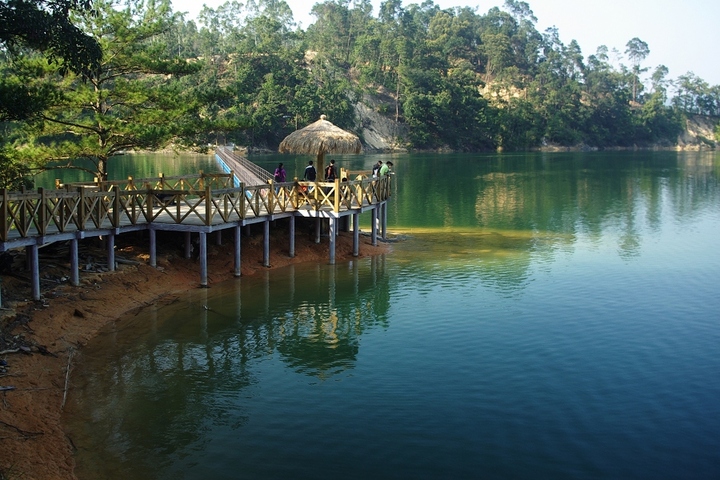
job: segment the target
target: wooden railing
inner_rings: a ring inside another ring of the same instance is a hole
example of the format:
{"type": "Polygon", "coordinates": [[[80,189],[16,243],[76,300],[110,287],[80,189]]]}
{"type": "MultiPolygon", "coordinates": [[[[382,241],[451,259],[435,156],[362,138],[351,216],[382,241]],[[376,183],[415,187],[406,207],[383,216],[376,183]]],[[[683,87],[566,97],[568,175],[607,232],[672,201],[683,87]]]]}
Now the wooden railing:
{"type": "Polygon", "coordinates": [[[119,227],[156,222],[181,224],[192,222],[211,226],[217,216],[225,222],[307,209],[339,212],[379,203],[390,198],[390,177],[370,178],[360,176],[351,181],[319,182],[293,182],[233,187],[233,174],[201,174],[147,179],[66,184],[55,190],[39,189],[35,192],[10,192],[4,189],[0,190],[0,241],[5,242],[12,238],[40,236],[71,231],[119,227]]]}

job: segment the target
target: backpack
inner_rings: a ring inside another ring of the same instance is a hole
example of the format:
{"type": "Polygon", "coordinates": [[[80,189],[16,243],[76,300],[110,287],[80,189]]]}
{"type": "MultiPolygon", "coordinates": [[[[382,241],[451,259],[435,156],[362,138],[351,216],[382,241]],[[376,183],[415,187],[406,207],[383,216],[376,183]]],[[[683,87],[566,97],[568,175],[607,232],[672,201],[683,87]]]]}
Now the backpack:
{"type": "Polygon", "coordinates": [[[326,169],[326,175],[325,173],[326,180],[334,180],[335,178],[334,169],[332,165],[329,165],[326,169]]]}
{"type": "Polygon", "coordinates": [[[309,181],[315,181],[316,179],[316,170],[314,166],[310,165],[309,165],[305,168],[304,177],[305,179],[309,181]]]}

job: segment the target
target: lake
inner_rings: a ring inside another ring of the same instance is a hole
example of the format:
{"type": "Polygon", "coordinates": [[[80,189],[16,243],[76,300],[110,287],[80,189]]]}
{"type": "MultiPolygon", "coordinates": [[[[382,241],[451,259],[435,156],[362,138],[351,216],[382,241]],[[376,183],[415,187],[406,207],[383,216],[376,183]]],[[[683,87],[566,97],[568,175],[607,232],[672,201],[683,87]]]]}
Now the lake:
{"type": "MultiPolygon", "coordinates": [[[[393,161],[397,175],[387,223],[394,239],[390,254],[335,264],[301,264],[191,291],[183,298],[119,320],[83,350],[82,362],[73,370],[66,426],[76,448],[79,479],[299,479],[720,478],[720,252],[720,154],[711,153],[640,152],[479,155],[376,155],[332,157],[344,168],[367,169],[379,159],[393,161]]],[[[266,168],[284,161],[289,177],[301,176],[308,157],[268,156],[253,158],[266,168]]]]}

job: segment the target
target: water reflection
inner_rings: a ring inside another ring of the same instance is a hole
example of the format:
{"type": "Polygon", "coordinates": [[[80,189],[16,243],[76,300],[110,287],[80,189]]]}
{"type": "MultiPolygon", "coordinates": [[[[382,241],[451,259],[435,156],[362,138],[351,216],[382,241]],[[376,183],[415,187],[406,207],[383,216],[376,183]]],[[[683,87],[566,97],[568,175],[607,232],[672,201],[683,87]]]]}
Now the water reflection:
{"type": "Polygon", "coordinates": [[[85,351],[82,366],[74,373],[75,383],[69,409],[72,417],[84,419],[69,426],[76,445],[93,445],[102,455],[80,456],[80,471],[102,472],[101,478],[120,478],[131,469],[135,478],[153,478],[187,449],[199,451],[207,447],[210,432],[219,428],[234,430],[246,424],[249,417],[238,400],[254,393],[245,391],[260,382],[255,372],[264,361],[277,357],[294,372],[323,381],[354,367],[363,333],[374,328],[387,328],[390,292],[384,257],[380,256],[335,266],[319,265],[277,270],[253,277],[239,279],[217,287],[190,292],[190,298],[149,309],[132,318],[123,319],[85,351]]]}
{"type": "MultiPolygon", "coordinates": [[[[708,407],[717,396],[716,366],[718,256],[714,255],[720,218],[720,162],[671,153],[635,155],[410,156],[394,159],[398,181],[390,210],[391,230],[403,233],[390,255],[336,265],[306,265],[270,271],[199,291],[125,320],[88,348],[85,361],[73,375],[71,436],[80,449],[80,478],[476,478],[478,474],[499,478],[603,476],[609,478],[641,478],[716,468],[715,423],[708,424],[708,407]],[[688,466],[668,471],[682,457],[688,466]]],[[[340,160],[343,166],[377,159],[360,157],[340,160]]]]}

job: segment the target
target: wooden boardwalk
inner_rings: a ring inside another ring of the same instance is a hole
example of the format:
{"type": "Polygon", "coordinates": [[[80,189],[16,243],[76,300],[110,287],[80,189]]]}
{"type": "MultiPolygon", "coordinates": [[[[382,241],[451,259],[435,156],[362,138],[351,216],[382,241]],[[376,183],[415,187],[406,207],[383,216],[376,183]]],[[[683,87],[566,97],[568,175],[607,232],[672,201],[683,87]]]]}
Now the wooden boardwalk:
{"type": "Polygon", "coordinates": [[[62,241],[70,243],[71,284],[79,285],[78,240],[102,236],[107,242],[108,266],[114,270],[115,237],[124,233],[145,230],[149,232],[149,264],[156,267],[156,231],[175,231],[184,233],[186,256],[190,256],[191,234],[199,235],[200,286],[207,286],[207,234],[227,230],[234,231],[235,254],[234,273],[239,277],[241,262],[241,227],[262,223],[264,240],[263,264],[269,266],[269,222],[282,218],[289,218],[290,238],[289,253],[294,257],[295,219],[301,217],[316,219],[316,241],[320,242],[320,223],[324,218],[329,225],[330,263],[335,263],[335,239],[341,218],[352,217],[354,237],[353,254],[359,255],[359,214],[372,211],[372,244],[377,245],[378,222],[383,239],[386,235],[387,203],[391,193],[391,177],[370,178],[360,173],[347,181],[323,182],[302,182],[296,181],[274,184],[270,179],[250,186],[240,179],[262,179],[263,170],[227,149],[217,149],[216,157],[227,173],[190,175],[141,179],[60,185],[54,190],[39,189],[33,192],[0,190],[0,252],[25,247],[30,264],[33,299],[40,300],[40,282],[38,252],[40,246],[62,241]]]}

